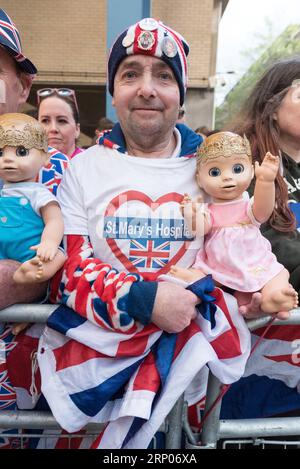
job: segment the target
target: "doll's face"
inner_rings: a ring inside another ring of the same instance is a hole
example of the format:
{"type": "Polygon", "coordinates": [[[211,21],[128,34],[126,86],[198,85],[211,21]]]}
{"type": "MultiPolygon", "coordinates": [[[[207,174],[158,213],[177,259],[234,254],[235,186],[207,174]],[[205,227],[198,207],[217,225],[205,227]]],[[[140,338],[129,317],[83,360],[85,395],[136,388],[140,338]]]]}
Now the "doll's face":
{"type": "Polygon", "coordinates": [[[212,197],[214,202],[224,202],[237,199],[241,197],[243,193],[249,186],[254,173],[253,167],[247,155],[234,155],[227,157],[221,157],[207,160],[200,164],[197,173],[197,180],[200,187],[208,194],[212,197]]]}
{"type": "Polygon", "coordinates": [[[34,148],[27,149],[23,146],[13,147],[15,146],[5,146],[4,148],[0,148],[0,178],[4,180],[5,183],[26,182],[35,182],[40,169],[47,163],[48,155],[42,150],[34,148]]]}

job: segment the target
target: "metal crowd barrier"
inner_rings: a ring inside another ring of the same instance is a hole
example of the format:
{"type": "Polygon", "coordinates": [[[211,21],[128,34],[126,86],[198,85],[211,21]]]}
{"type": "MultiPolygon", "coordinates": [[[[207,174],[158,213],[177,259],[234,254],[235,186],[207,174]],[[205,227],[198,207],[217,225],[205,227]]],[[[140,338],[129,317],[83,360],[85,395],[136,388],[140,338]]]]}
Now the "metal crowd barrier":
{"type": "MultiPolygon", "coordinates": [[[[228,439],[222,447],[226,447],[230,442],[237,445],[246,444],[253,444],[257,446],[274,445],[282,444],[283,446],[294,445],[300,445],[300,417],[261,418],[251,419],[220,420],[220,412],[222,400],[220,400],[214,409],[204,422],[201,434],[193,433],[187,418],[187,411],[184,415],[183,425],[186,436],[186,448],[193,449],[216,449],[219,441],[228,439]],[[299,441],[277,440],[273,441],[262,439],[266,437],[290,437],[292,436],[299,436],[299,441]]],[[[208,382],[204,418],[214,402],[219,395],[222,384],[210,371],[208,382]]],[[[299,308],[292,311],[289,319],[285,320],[275,320],[273,325],[295,325],[300,326],[300,310],[299,308]]],[[[266,326],[270,320],[270,316],[248,321],[247,325],[250,331],[266,326]]]]}
{"type": "MultiPolygon", "coordinates": [[[[46,430],[46,437],[50,438],[56,435],[58,431],[62,431],[62,429],[53,416],[51,412],[30,410],[24,411],[0,410],[0,430],[15,429],[21,431],[24,429],[29,430],[46,430]]],[[[43,304],[16,304],[4,309],[0,311],[0,322],[5,322],[12,323],[16,322],[45,323],[50,315],[57,307],[57,305],[43,304]]],[[[165,434],[165,449],[180,449],[181,447],[183,412],[183,397],[181,397],[174,406],[161,426],[158,431],[165,434]]],[[[97,424],[93,423],[88,425],[83,429],[89,437],[98,435],[104,428],[106,424],[97,424]]],[[[0,437],[25,439],[24,437],[30,438],[43,436],[41,434],[23,433],[21,434],[17,433],[0,433],[0,437]]],[[[63,435],[67,438],[82,437],[80,433],[73,435],[63,435]]]]}

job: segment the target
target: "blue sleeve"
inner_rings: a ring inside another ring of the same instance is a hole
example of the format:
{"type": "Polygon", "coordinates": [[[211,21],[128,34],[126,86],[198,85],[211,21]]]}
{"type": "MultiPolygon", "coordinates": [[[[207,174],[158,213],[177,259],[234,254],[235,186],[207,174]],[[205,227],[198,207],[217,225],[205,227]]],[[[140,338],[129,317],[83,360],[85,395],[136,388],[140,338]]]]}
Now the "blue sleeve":
{"type": "Polygon", "coordinates": [[[150,323],[156,295],[158,285],[157,282],[134,282],[129,290],[128,305],[128,314],[135,319],[146,325],[150,323]]]}

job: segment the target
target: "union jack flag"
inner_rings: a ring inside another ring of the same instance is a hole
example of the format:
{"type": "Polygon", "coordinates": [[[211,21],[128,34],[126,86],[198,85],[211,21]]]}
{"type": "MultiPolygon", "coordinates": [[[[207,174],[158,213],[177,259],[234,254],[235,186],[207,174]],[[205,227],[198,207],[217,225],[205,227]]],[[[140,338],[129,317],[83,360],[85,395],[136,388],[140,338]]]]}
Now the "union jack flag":
{"type": "Polygon", "coordinates": [[[43,167],[40,171],[38,178],[38,182],[43,184],[56,196],[58,186],[61,180],[63,174],[69,162],[69,158],[55,149],[49,147],[48,151],[50,155],[50,161],[48,165],[43,167]]]}
{"type": "MultiPolygon", "coordinates": [[[[16,402],[17,398],[15,390],[11,383],[8,372],[7,361],[7,357],[11,351],[15,348],[16,344],[10,327],[5,327],[0,324],[0,410],[15,410],[17,406],[16,402]]],[[[0,449],[5,449],[14,448],[18,446],[18,442],[15,438],[2,437],[0,432],[0,449]]],[[[6,434],[10,433],[14,434],[15,430],[11,429],[4,432],[6,434]]]]}
{"type": "Polygon", "coordinates": [[[144,268],[159,269],[165,266],[169,262],[170,248],[170,241],[152,240],[142,239],[140,240],[131,240],[129,254],[129,259],[135,267],[144,268]]]}

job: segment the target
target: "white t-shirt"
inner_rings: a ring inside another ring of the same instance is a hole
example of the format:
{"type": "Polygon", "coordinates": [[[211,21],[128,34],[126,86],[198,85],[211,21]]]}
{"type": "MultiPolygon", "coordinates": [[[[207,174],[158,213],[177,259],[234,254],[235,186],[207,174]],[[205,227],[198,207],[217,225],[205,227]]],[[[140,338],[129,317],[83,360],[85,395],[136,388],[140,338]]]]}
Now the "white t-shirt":
{"type": "Polygon", "coordinates": [[[57,199],[43,184],[35,182],[20,182],[16,183],[5,183],[1,191],[1,197],[23,197],[29,200],[32,207],[35,212],[41,217],[40,209],[45,206],[50,202],[54,202],[58,203],[57,199]]]}
{"type": "Polygon", "coordinates": [[[90,148],[71,161],[59,187],[57,196],[61,205],[65,226],[65,234],[89,235],[94,251],[94,256],[120,270],[142,273],[146,279],[155,278],[155,273],[163,274],[168,272],[171,265],[176,264],[187,267],[192,265],[197,251],[202,246],[200,241],[188,241],[191,237],[186,228],[180,210],[180,203],[185,192],[189,193],[194,198],[200,194],[195,178],[196,166],[195,158],[143,158],[120,153],[116,150],[97,145],[90,148]]]}

